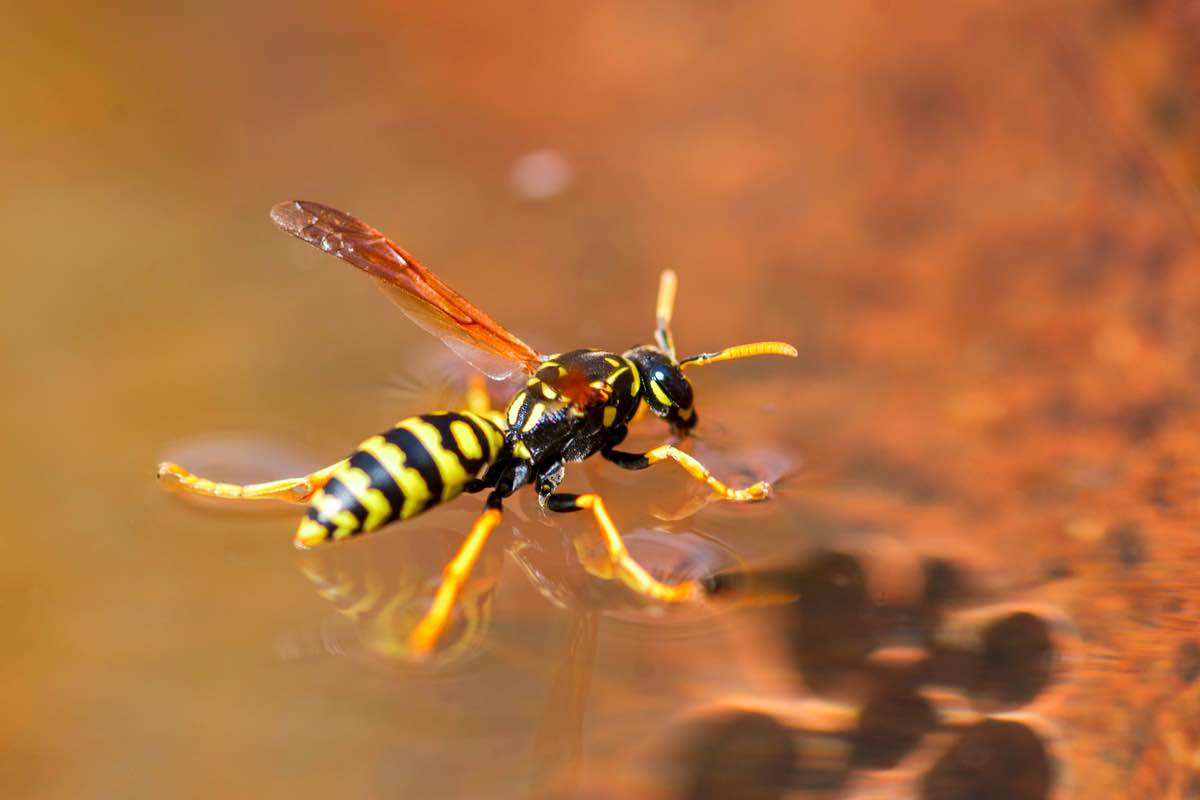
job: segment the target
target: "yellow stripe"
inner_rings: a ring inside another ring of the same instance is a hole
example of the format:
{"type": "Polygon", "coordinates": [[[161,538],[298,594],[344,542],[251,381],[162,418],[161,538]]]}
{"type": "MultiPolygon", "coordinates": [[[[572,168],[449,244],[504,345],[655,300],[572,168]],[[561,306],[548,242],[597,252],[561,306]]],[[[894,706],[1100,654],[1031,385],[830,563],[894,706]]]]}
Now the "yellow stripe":
{"type": "Polygon", "coordinates": [[[516,425],[520,411],[524,404],[527,396],[526,391],[521,391],[512,400],[508,408],[507,417],[508,424],[510,428],[516,425]]]}
{"type": "Polygon", "coordinates": [[[445,501],[457,495],[470,478],[457,454],[443,447],[440,434],[436,428],[418,418],[411,418],[404,421],[397,427],[407,430],[417,437],[430,455],[442,477],[443,489],[441,500],[445,501]]]}
{"type": "Polygon", "coordinates": [[[639,392],[641,387],[641,380],[639,370],[632,366],[631,371],[632,381],[631,394],[636,396],[639,392]]]}
{"type": "Polygon", "coordinates": [[[389,442],[381,435],[376,435],[363,442],[358,448],[375,457],[394,479],[405,495],[405,501],[400,514],[401,519],[408,519],[422,510],[430,496],[429,488],[417,470],[406,467],[406,457],[402,450],[389,442]]]}
{"type": "Polygon", "coordinates": [[[606,428],[612,426],[615,420],[617,411],[616,406],[605,406],[603,413],[603,424],[606,428]]]}
{"type": "Polygon", "coordinates": [[[503,436],[494,423],[490,424],[488,420],[482,418],[477,414],[468,412],[463,415],[475,422],[484,433],[487,440],[489,451],[487,460],[490,463],[495,461],[503,445],[503,436]]]}
{"type": "Polygon", "coordinates": [[[527,432],[533,428],[542,417],[545,411],[545,405],[542,403],[536,403],[533,408],[521,429],[522,432],[527,432]]]}
{"type": "Polygon", "coordinates": [[[304,548],[311,548],[326,541],[328,533],[325,527],[306,515],[301,520],[293,541],[296,546],[304,548]]]}
{"type": "Polygon", "coordinates": [[[364,532],[369,532],[377,528],[391,515],[392,507],[384,494],[378,488],[372,488],[370,476],[360,468],[351,468],[337,474],[338,479],[368,511],[362,527],[364,532]]]}
{"type": "Polygon", "coordinates": [[[466,422],[459,420],[450,421],[449,429],[460,451],[466,458],[474,460],[482,458],[482,446],[470,425],[466,422]]]}

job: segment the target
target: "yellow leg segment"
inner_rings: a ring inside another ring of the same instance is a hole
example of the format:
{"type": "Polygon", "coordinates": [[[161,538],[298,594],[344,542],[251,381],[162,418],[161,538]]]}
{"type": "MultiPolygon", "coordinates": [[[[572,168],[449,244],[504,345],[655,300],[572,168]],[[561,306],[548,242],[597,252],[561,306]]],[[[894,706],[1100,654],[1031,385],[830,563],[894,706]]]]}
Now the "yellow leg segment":
{"type": "Polygon", "coordinates": [[[195,475],[173,462],[162,462],[158,469],[158,479],[168,488],[183,492],[225,499],[243,499],[248,500],[269,499],[295,503],[306,503],[316,491],[324,486],[335,472],[346,464],[345,460],[303,477],[286,479],[247,485],[215,482],[195,475]]]}
{"type": "Polygon", "coordinates": [[[430,609],[409,635],[409,647],[413,655],[420,657],[429,655],[446,627],[461,590],[477,561],[491,533],[498,526],[502,515],[498,508],[488,508],[476,521],[466,540],[454,558],[443,571],[443,579],[430,609]]]}
{"type": "Polygon", "coordinates": [[[713,476],[709,470],[693,457],[671,445],[662,445],[646,453],[645,457],[651,465],[669,459],[674,460],[694,478],[705,483],[721,498],[737,502],[747,502],[763,500],[769,496],[771,487],[768,482],[760,481],[744,489],[731,489],[713,476]]]}
{"type": "Polygon", "coordinates": [[[466,396],[466,407],[470,411],[481,416],[489,415],[494,410],[492,404],[490,393],[487,384],[487,379],[478,374],[472,374],[469,380],[466,396]]]}
{"type": "Polygon", "coordinates": [[[690,580],[673,585],[664,584],[651,576],[629,553],[601,498],[593,494],[577,495],[551,495],[549,507],[554,511],[590,510],[600,528],[608,556],[607,562],[598,562],[587,554],[585,541],[576,539],[576,549],[581,561],[590,573],[605,579],[618,579],[638,593],[664,602],[693,602],[704,598],[704,589],[698,581],[690,580]]]}
{"type": "Polygon", "coordinates": [[[478,374],[472,374],[468,384],[465,403],[468,411],[478,415],[490,421],[502,430],[508,426],[502,410],[497,410],[493,405],[487,379],[478,374]]]}

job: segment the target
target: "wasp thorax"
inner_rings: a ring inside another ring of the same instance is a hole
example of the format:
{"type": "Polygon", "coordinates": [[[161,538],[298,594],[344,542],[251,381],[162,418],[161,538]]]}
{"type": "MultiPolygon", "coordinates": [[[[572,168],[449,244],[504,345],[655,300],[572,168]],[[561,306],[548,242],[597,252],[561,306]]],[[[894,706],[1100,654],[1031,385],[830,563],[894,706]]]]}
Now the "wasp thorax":
{"type": "Polygon", "coordinates": [[[637,366],[641,381],[643,399],[655,414],[665,419],[675,428],[685,430],[692,428],[696,423],[696,416],[693,405],[693,388],[677,362],[657,347],[647,345],[630,350],[623,355],[637,366]]]}

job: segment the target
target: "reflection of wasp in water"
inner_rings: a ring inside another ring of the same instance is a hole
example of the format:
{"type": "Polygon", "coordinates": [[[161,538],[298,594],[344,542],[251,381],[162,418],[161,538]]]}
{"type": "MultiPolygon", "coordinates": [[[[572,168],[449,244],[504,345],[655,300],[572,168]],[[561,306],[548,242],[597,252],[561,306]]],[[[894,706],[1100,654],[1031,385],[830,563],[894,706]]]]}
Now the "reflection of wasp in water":
{"type": "MultiPolygon", "coordinates": [[[[403,664],[413,660],[407,636],[428,610],[427,576],[451,557],[460,535],[441,528],[422,537],[420,542],[406,541],[398,553],[395,547],[376,548],[367,553],[346,551],[336,548],[305,552],[298,567],[321,598],[329,602],[352,625],[356,646],[350,648],[336,647],[342,653],[360,649],[364,656],[388,664],[403,664]]],[[[452,618],[439,641],[436,662],[443,666],[467,660],[482,651],[492,619],[494,590],[503,559],[499,552],[485,552],[457,597],[452,618]]]]}
{"type": "Polygon", "coordinates": [[[599,495],[556,493],[567,464],[599,454],[622,468],[638,470],[670,458],[724,499],[743,501],[764,500],[770,487],[763,481],[744,489],[727,488],[694,458],[668,443],[641,454],[616,450],[642,402],[681,436],[696,425],[692,386],[682,371],[686,367],[762,354],[796,355],[795,348],[779,342],[759,342],[677,360],[670,324],[676,287],[674,272],[663,272],[658,298],[656,344],[636,347],[620,354],[582,348],[552,356],[541,355],[482,312],[375,229],[353,217],[323,205],[300,201],[278,204],[270,214],[278,227],[370,274],[416,323],[438,336],[459,355],[493,379],[503,379],[519,369],[529,374],[526,386],[513,397],[504,413],[492,409],[486,391],[474,391],[468,410],[421,415],[402,420],[385,433],[366,439],[350,457],[303,477],[243,486],[201,479],[172,462],[160,465],[159,476],[179,489],[210,496],[243,499],[275,499],[309,504],[295,536],[296,546],[306,548],[377,529],[390,522],[410,518],[461,493],[489,490],[485,510],[448,566],[431,608],[411,632],[409,644],[414,655],[432,651],[491,532],[500,523],[502,499],[533,483],[542,504],[552,512],[591,511],[605,540],[605,558],[579,554],[592,574],[620,580],[637,592],[663,602],[690,602],[704,597],[703,584],[693,579],[670,586],[655,579],[629,554],[599,495]]]}
{"type": "MultiPolygon", "coordinates": [[[[544,692],[526,697],[533,711],[527,775],[535,797],[574,796],[587,757],[598,755],[584,745],[601,618],[607,617],[617,625],[618,638],[666,624],[653,608],[641,605],[639,597],[618,584],[591,579],[567,547],[554,547],[559,532],[535,518],[515,528],[513,539],[502,549],[489,545],[458,599],[455,620],[447,628],[432,659],[439,666],[486,675],[500,663],[523,670],[540,668],[525,646],[511,646],[514,634],[527,639],[528,628],[510,602],[493,612],[493,598],[501,563],[516,566],[542,596],[564,612],[546,622],[562,635],[554,656],[545,662],[552,670],[544,692]],[[492,624],[502,626],[498,636],[488,635],[492,624]],[[467,664],[487,652],[481,663],[467,664]]],[[[302,553],[299,567],[319,595],[340,613],[321,624],[319,640],[304,635],[287,637],[286,653],[327,653],[403,670],[411,664],[407,634],[427,603],[423,596],[428,572],[459,538],[452,525],[423,531],[420,537],[379,537],[354,548],[323,548],[302,553]]],[[[633,555],[664,581],[705,577],[740,563],[736,554],[718,540],[688,527],[668,529],[638,529],[623,535],[633,555]]],[[[709,629],[718,609],[706,605],[684,615],[672,614],[671,634],[684,637],[709,629]]],[[[525,738],[525,731],[506,729],[505,737],[525,738]]]]}

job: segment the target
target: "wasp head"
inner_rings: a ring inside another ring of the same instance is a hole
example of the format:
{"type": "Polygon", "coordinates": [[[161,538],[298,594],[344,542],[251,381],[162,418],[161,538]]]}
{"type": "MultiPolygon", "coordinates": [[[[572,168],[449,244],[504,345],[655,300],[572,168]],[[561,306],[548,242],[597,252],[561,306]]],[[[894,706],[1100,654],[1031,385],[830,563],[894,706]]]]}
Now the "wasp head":
{"type": "Polygon", "coordinates": [[[683,372],[678,362],[655,346],[647,345],[627,351],[624,355],[637,366],[642,386],[642,396],[652,412],[667,421],[678,435],[684,435],[698,422],[693,403],[693,387],[683,372]]]}

